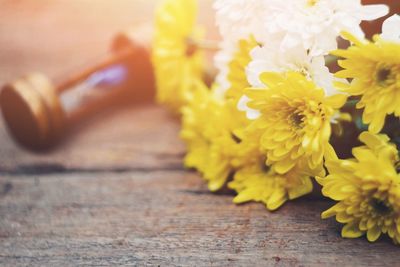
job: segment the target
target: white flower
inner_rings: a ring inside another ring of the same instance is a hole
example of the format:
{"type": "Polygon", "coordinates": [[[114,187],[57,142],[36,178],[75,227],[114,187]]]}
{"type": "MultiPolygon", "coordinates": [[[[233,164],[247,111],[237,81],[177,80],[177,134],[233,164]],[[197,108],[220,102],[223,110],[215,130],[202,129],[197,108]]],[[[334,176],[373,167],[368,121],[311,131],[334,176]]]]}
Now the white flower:
{"type": "Polygon", "coordinates": [[[258,42],[267,43],[273,40],[280,40],[282,50],[301,45],[306,49],[312,49],[313,52],[324,55],[337,48],[337,44],[336,39],[339,35],[341,31],[347,31],[359,37],[363,37],[363,33],[360,27],[361,20],[374,20],[387,14],[389,10],[386,5],[362,5],[360,0],[240,0],[216,0],[214,6],[216,13],[216,20],[221,34],[223,38],[235,41],[245,38],[252,34],[258,42]]]}
{"type": "Polygon", "coordinates": [[[400,16],[398,15],[394,15],[385,20],[383,24],[381,38],[385,40],[400,43],[400,16]]]}
{"type": "Polygon", "coordinates": [[[250,108],[247,105],[250,100],[250,98],[245,95],[243,95],[240,99],[237,106],[238,110],[245,112],[246,112],[246,117],[250,120],[255,120],[261,116],[261,115],[260,111],[250,108]]]}
{"type": "Polygon", "coordinates": [[[230,82],[228,81],[229,67],[229,62],[231,62],[235,52],[237,48],[237,42],[228,41],[224,40],[226,41],[221,42],[219,51],[216,54],[214,58],[214,63],[218,71],[215,81],[216,86],[214,92],[214,93],[218,99],[223,99],[226,91],[230,88],[230,82]]]}
{"type": "Polygon", "coordinates": [[[305,49],[311,49],[313,53],[320,55],[324,55],[337,48],[337,43],[336,39],[339,35],[341,31],[347,31],[357,36],[363,37],[363,33],[360,27],[361,20],[372,20],[383,16],[387,14],[389,10],[387,6],[383,5],[373,5],[363,6],[359,0],[269,0],[269,14],[264,19],[265,34],[260,41],[267,43],[271,36],[280,36],[281,40],[281,50],[284,50],[301,45],[305,49]]]}
{"type": "Polygon", "coordinates": [[[325,60],[324,56],[313,56],[305,50],[300,47],[295,47],[282,53],[277,53],[278,48],[267,44],[267,46],[257,47],[252,50],[251,55],[252,60],[246,70],[248,81],[253,87],[264,87],[259,78],[262,73],[267,72],[281,72],[294,71],[302,73],[308,78],[316,83],[320,87],[324,89],[327,95],[332,95],[337,93],[337,91],[333,86],[334,76],[325,65],[325,60]]]}
{"type": "Polygon", "coordinates": [[[245,39],[252,35],[257,39],[257,36],[262,34],[265,31],[263,23],[264,18],[268,13],[268,4],[270,0],[216,0],[214,4],[214,8],[216,11],[216,19],[217,25],[224,40],[237,41],[241,39],[245,39]]]}

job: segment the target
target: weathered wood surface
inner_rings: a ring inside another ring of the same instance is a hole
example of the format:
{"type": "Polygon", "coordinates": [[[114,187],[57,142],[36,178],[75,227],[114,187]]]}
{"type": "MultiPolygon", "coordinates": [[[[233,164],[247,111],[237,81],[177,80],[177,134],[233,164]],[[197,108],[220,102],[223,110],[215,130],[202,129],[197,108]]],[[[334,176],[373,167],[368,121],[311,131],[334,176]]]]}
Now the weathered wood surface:
{"type": "Polygon", "coordinates": [[[345,240],[340,238],[338,226],[332,222],[322,222],[318,214],[329,205],[325,202],[306,199],[290,203],[275,213],[268,213],[262,205],[252,204],[238,207],[231,204],[231,195],[215,195],[208,193],[203,183],[198,176],[184,171],[154,171],[150,169],[119,174],[112,172],[69,173],[46,175],[20,175],[16,177],[3,176],[0,180],[3,188],[1,196],[0,211],[2,217],[0,223],[0,264],[7,266],[25,265],[50,266],[104,265],[197,266],[316,266],[320,265],[355,266],[396,266],[399,258],[398,250],[387,241],[370,244],[364,240],[345,240]]]}
{"type": "MultiPolygon", "coordinates": [[[[231,193],[210,194],[198,174],[182,169],[183,144],[178,140],[179,124],[159,107],[149,105],[122,109],[101,117],[82,127],[57,150],[41,155],[34,155],[16,147],[0,122],[0,266],[116,266],[120,265],[159,266],[399,266],[399,249],[386,238],[372,245],[364,239],[348,240],[340,238],[340,225],[333,220],[322,221],[319,214],[332,203],[311,197],[289,203],[275,213],[267,212],[263,205],[256,203],[238,206],[233,205],[231,193]]],[[[85,61],[105,51],[107,42],[115,31],[132,22],[132,8],[138,20],[149,18],[154,1],[58,0],[18,1],[0,0],[0,83],[4,82],[32,69],[38,69],[52,75],[60,75],[75,65],[76,58],[85,61]]],[[[205,8],[211,1],[202,1],[205,8]]]]}

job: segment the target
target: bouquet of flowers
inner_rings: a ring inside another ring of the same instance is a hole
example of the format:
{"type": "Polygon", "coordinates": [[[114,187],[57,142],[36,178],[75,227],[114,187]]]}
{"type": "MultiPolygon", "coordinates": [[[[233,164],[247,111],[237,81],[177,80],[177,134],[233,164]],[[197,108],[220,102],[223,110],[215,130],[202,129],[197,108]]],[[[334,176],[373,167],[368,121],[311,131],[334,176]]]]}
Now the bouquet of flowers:
{"type": "Polygon", "coordinates": [[[342,237],[355,238],[366,234],[368,241],[374,242],[383,234],[387,234],[396,244],[400,243],[400,160],[399,156],[400,136],[400,16],[394,15],[384,22],[382,32],[367,40],[359,24],[364,20],[373,20],[388,14],[389,8],[384,5],[362,5],[359,0],[216,0],[214,4],[217,25],[222,38],[217,44],[204,39],[204,29],[196,23],[197,4],[195,0],[164,0],[157,10],[153,48],[153,59],[158,89],[158,100],[180,116],[182,124],[181,137],[187,145],[185,166],[199,170],[213,192],[226,186],[236,192],[235,203],[255,201],[264,203],[269,211],[276,210],[286,202],[311,193],[316,182],[322,186],[322,194],[338,202],[322,214],[322,219],[334,216],[338,222],[343,223],[342,237]],[[215,51],[215,65],[218,71],[214,80],[208,84],[205,53],[215,51]]]}

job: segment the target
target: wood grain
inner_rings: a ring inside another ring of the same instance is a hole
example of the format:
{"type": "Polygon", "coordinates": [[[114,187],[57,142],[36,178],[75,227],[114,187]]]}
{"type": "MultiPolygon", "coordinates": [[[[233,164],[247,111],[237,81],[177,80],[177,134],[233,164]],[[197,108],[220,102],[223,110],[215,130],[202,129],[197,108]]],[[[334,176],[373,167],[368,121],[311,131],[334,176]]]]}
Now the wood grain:
{"type": "MultiPolygon", "coordinates": [[[[371,245],[365,238],[350,240],[340,238],[340,225],[333,220],[322,221],[319,214],[333,203],[326,200],[310,197],[291,202],[275,213],[268,212],[262,204],[255,203],[238,206],[232,205],[232,192],[212,194],[207,191],[205,184],[197,174],[186,170],[182,166],[184,147],[178,137],[179,123],[159,106],[147,105],[109,110],[80,126],[58,149],[42,154],[33,154],[20,149],[12,141],[0,121],[0,266],[254,266],[398,266],[400,258],[397,248],[386,237],[371,245]]],[[[18,0],[0,0],[0,83],[8,81],[30,70],[42,70],[53,77],[68,73],[78,65],[106,52],[109,41],[116,31],[133,22],[150,22],[155,1],[143,0],[18,0]]],[[[201,0],[201,20],[212,23],[209,10],[211,1],[201,0]]]]}
{"type": "Polygon", "coordinates": [[[121,174],[103,173],[36,175],[27,175],[0,178],[0,184],[6,189],[1,196],[0,212],[3,216],[0,222],[0,264],[9,266],[22,265],[50,266],[63,265],[76,266],[80,264],[117,266],[125,264],[159,266],[298,266],[351,266],[395,266],[398,262],[398,249],[385,240],[372,245],[362,239],[348,240],[340,238],[338,226],[332,221],[320,221],[319,213],[328,206],[328,202],[303,199],[286,205],[276,213],[268,213],[262,205],[253,204],[236,207],[231,202],[231,195],[214,195],[209,193],[197,175],[181,171],[146,171],[121,174]]]}
{"type": "Polygon", "coordinates": [[[349,240],[340,238],[340,226],[333,220],[322,221],[319,214],[332,204],[327,201],[310,197],[289,203],[275,213],[268,212],[262,204],[255,203],[239,206],[232,205],[232,193],[210,194],[205,184],[197,174],[184,170],[181,166],[183,146],[178,137],[178,123],[159,108],[150,106],[138,109],[134,108],[123,110],[83,130],[61,148],[49,155],[31,155],[17,149],[2,135],[2,143],[10,148],[2,156],[0,174],[0,266],[75,266],[79,265],[104,266],[130,265],[167,266],[331,266],[395,266],[399,261],[398,248],[385,238],[374,244],[368,243],[365,239],[349,240]],[[6,155],[13,156],[6,160],[6,155]]]}
{"type": "Polygon", "coordinates": [[[19,149],[10,138],[4,127],[0,128],[1,151],[0,156],[0,174],[18,175],[22,173],[42,174],[58,172],[72,172],[109,171],[124,172],[145,169],[173,169],[182,169],[182,157],[184,153],[184,147],[178,138],[179,128],[177,120],[171,116],[160,107],[151,104],[150,106],[128,107],[115,110],[109,110],[109,113],[104,113],[76,129],[65,141],[62,145],[51,151],[40,154],[35,154],[19,149]]]}

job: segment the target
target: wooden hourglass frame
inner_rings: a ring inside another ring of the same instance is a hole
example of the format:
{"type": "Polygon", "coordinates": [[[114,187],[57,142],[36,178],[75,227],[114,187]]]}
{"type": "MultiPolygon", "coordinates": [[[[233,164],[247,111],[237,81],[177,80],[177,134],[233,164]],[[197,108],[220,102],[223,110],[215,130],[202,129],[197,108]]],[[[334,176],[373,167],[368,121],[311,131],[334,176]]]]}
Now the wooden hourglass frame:
{"type": "Polygon", "coordinates": [[[19,144],[28,149],[36,151],[51,148],[63,138],[68,129],[81,120],[109,106],[130,102],[146,101],[151,97],[154,91],[152,68],[150,60],[148,42],[143,42],[145,36],[138,36],[137,31],[120,33],[113,40],[110,53],[101,62],[70,76],[63,81],[56,83],[42,73],[32,73],[7,84],[2,89],[0,96],[0,103],[4,119],[10,133],[19,144]]]}

